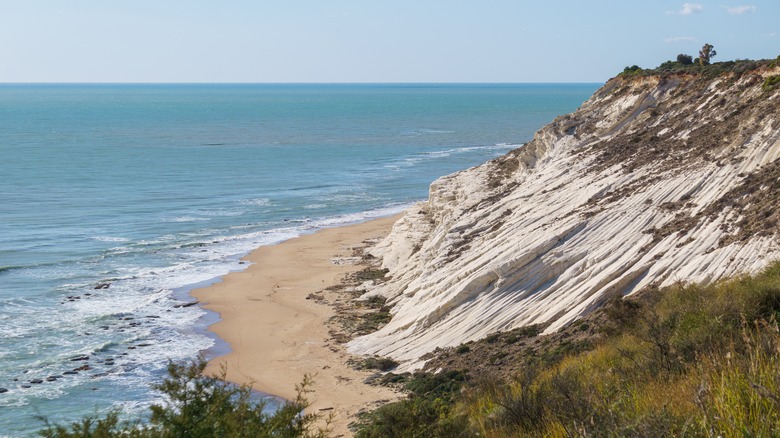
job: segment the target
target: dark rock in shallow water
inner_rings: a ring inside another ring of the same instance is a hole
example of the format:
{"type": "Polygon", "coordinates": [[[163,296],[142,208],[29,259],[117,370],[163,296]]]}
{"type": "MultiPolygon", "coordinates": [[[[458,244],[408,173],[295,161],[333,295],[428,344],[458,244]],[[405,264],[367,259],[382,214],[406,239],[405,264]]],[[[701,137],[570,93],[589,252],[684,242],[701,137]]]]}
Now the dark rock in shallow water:
{"type": "Polygon", "coordinates": [[[182,304],[175,305],[172,307],[177,308],[184,308],[194,306],[200,303],[198,302],[200,301],[193,301],[195,302],[191,302],[182,304]]]}
{"type": "Polygon", "coordinates": [[[73,369],[73,371],[84,371],[92,369],[89,365],[83,365],[83,366],[73,369]]]}
{"type": "Polygon", "coordinates": [[[49,382],[52,382],[57,380],[57,378],[50,376],[51,377],[47,377],[45,380],[49,382]]]}
{"type": "Polygon", "coordinates": [[[5,388],[0,388],[0,394],[8,392],[9,390],[5,388]]]}
{"type": "Polygon", "coordinates": [[[94,289],[98,290],[101,289],[106,289],[110,287],[111,283],[99,283],[94,289]]]}
{"type": "Polygon", "coordinates": [[[89,357],[84,355],[80,355],[82,356],[77,356],[70,359],[70,361],[84,361],[89,360],[89,357]]]}
{"type": "Polygon", "coordinates": [[[65,375],[74,375],[79,373],[76,371],[66,371],[62,373],[65,375]]]}
{"type": "Polygon", "coordinates": [[[44,382],[43,381],[42,379],[34,379],[30,380],[30,383],[36,384],[40,384],[44,382]]]}
{"type": "Polygon", "coordinates": [[[22,385],[19,387],[26,389],[31,388],[31,385],[22,385]]]}

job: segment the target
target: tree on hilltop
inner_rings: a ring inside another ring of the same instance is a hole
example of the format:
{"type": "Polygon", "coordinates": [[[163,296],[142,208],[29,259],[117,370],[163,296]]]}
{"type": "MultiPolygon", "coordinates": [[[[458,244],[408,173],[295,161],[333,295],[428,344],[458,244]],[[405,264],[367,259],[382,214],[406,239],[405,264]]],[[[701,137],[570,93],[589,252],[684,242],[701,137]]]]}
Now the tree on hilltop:
{"type": "Polygon", "coordinates": [[[717,56],[717,52],[714,50],[714,46],[706,42],[702,48],[699,53],[699,62],[702,66],[711,64],[710,63],[711,58],[717,56]]]}
{"type": "Polygon", "coordinates": [[[691,55],[684,54],[680,54],[678,55],[677,56],[677,62],[684,65],[688,65],[693,64],[693,60],[691,55]]]}

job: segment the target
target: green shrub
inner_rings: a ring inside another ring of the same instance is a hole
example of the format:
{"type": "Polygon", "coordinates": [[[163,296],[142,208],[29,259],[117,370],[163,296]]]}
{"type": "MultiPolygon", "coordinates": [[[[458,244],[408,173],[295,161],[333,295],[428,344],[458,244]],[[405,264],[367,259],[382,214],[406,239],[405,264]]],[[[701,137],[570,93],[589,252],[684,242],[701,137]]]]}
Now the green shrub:
{"type": "Polygon", "coordinates": [[[683,65],[689,65],[693,64],[693,59],[691,55],[683,54],[678,54],[676,59],[678,63],[682,64],[683,65]]]}
{"type": "Polygon", "coordinates": [[[470,351],[470,346],[465,344],[462,344],[457,347],[456,346],[455,352],[458,354],[464,354],[470,351]]]}
{"type": "Polygon", "coordinates": [[[765,79],[762,88],[765,91],[771,91],[775,89],[780,82],[780,75],[776,75],[774,76],[770,76],[765,79]]]}
{"type": "Polygon", "coordinates": [[[469,431],[466,417],[462,415],[451,415],[451,405],[440,400],[421,398],[415,398],[385,405],[372,412],[368,423],[359,427],[355,435],[358,438],[416,437],[423,438],[453,438],[474,436],[469,431]]]}
{"type": "Polygon", "coordinates": [[[621,76],[632,76],[640,74],[643,70],[642,68],[636,65],[631,65],[633,66],[628,66],[624,68],[623,73],[622,71],[621,76]]]}
{"type": "Polygon", "coordinates": [[[374,356],[363,359],[358,365],[358,369],[371,369],[383,371],[388,371],[395,368],[399,365],[399,362],[387,357],[374,356]]]}
{"type": "Polygon", "coordinates": [[[468,427],[467,417],[455,410],[455,401],[466,379],[466,374],[458,370],[436,374],[416,373],[405,383],[405,389],[411,393],[409,399],[384,405],[365,415],[356,426],[356,437],[362,438],[385,437],[469,437],[473,436],[468,427]]]}
{"type": "Polygon", "coordinates": [[[46,428],[38,434],[46,438],[102,438],[125,437],[136,438],[183,437],[327,437],[327,430],[315,429],[314,425],[320,415],[303,412],[310,405],[305,397],[312,380],[307,375],[297,388],[297,396],[294,400],[286,402],[274,413],[265,413],[267,404],[263,401],[253,401],[251,386],[237,386],[225,381],[225,370],[220,377],[203,376],[206,363],[202,358],[187,365],[170,363],[168,367],[168,377],[153,387],[162,392],[168,402],[163,405],[152,405],[148,424],[119,422],[119,411],[112,411],[103,418],[89,417],[67,425],[52,425],[44,420],[46,428]]]}
{"type": "Polygon", "coordinates": [[[424,373],[417,373],[406,383],[405,388],[415,396],[419,397],[449,400],[453,400],[467,380],[467,376],[465,372],[461,371],[447,371],[436,374],[424,373]]]}

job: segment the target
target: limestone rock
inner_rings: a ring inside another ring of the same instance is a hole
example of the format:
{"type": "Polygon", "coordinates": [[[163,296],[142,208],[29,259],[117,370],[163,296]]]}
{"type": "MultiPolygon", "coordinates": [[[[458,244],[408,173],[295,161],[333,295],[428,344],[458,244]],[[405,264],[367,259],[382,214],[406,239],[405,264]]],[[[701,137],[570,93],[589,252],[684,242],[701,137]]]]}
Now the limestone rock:
{"type": "Polygon", "coordinates": [[[679,281],[710,282],[740,273],[755,272],[780,256],[780,160],[780,91],[762,91],[763,78],[780,74],[779,67],[764,67],[753,72],[712,77],[688,75],[611,79],[574,113],[558,118],[535,134],[531,143],[483,165],[440,178],[431,185],[429,199],[407,210],[390,235],[371,250],[389,271],[388,281],[370,290],[367,295],[383,295],[392,307],[393,319],[379,331],[354,339],[348,346],[352,353],[390,357],[403,362],[406,370],[421,366],[421,356],[439,347],[450,347],[497,332],[532,324],[546,324],[548,334],[593,310],[614,294],[628,295],[652,285],[665,286],[679,281]]]}

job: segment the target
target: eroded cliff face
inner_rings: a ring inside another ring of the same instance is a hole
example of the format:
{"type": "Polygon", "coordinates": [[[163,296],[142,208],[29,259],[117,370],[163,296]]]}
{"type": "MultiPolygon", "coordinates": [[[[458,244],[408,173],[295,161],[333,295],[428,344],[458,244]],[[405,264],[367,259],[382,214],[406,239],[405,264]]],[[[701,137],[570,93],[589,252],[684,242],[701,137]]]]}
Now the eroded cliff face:
{"type": "Polygon", "coordinates": [[[441,178],[431,185],[430,199],[409,209],[387,238],[373,250],[389,270],[389,280],[368,293],[385,295],[392,306],[393,320],[380,331],[355,339],[348,346],[353,353],[387,356],[403,361],[408,369],[421,365],[421,356],[439,347],[447,347],[529,324],[547,323],[547,334],[596,308],[614,294],[630,294],[650,285],[666,285],[679,281],[708,282],[741,273],[757,271],[780,254],[780,92],[761,89],[765,77],[780,74],[780,68],[766,67],[739,75],[613,78],[574,113],[558,118],[537,133],[529,144],[483,165],[441,178]]]}

